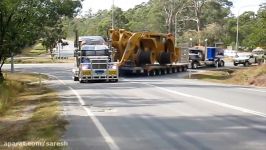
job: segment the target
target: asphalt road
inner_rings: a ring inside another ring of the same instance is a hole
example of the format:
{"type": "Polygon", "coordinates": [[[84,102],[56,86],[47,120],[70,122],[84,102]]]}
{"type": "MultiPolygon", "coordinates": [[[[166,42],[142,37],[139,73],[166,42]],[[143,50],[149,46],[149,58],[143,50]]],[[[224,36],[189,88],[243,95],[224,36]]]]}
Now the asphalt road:
{"type": "Polygon", "coordinates": [[[122,78],[118,83],[92,83],[82,84],[72,81],[71,76],[72,64],[44,64],[42,65],[16,65],[16,70],[21,71],[46,73],[57,77],[58,80],[49,81],[51,86],[60,92],[63,107],[62,111],[69,123],[63,139],[69,143],[69,149],[80,150],[155,150],[213,150],[265,150],[266,144],[266,89],[214,84],[196,80],[180,79],[185,73],[168,75],[164,76],[156,77],[122,78]]]}

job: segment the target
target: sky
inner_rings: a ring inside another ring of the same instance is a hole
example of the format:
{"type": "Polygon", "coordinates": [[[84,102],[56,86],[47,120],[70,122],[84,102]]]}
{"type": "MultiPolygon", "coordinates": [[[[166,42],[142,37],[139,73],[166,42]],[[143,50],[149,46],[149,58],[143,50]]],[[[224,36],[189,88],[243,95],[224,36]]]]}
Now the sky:
{"type": "Polygon", "coordinates": [[[230,0],[232,1],[234,5],[232,9],[231,9],[234,15],[235,14],[237,17],[238,13],[241,14],[246,11],[255,11],[255,12],[259,9],[259,5],[263,3],[264,1],[266,4],[266,0],[230,0]]]}
{"type": "MultiPolygon", "coordinates": [[[[94,13],[98,11],[99,10],[107,9],[111,9],[113,1],[113,0],[84,0],[83,5],[83,13],[91,8],[93,12],[94,13]]],[[[138,5],[144,2],[148,2],[150,0],[114,0],[114,2],[115,6],[122,8],[123,10],[127,10],[131,8],[134,8],[134,6],[138,5]]]]}
{"type": "MultiPolygon", "coordinates": [[[[234,13],[237,17],[239,11],[239,14],[243,13],[245,11],[257,11],[261,3],[266,2],[266,0],[231,0],[234,4],[233,8],[232,9],[233,15],[234,13]]],[[[88,10],[91,8],[93,12],[94,13],[101,9],[111,9],[112,4],[113,0],[84,0],[83,5],[83,15],[88,10]]],[[[134,7],[134,6],[142,3],[143,2],[147,2],[150,0],[114,0],[115,7],[116,5],[124,10],[127,10],[134,7]]]]}

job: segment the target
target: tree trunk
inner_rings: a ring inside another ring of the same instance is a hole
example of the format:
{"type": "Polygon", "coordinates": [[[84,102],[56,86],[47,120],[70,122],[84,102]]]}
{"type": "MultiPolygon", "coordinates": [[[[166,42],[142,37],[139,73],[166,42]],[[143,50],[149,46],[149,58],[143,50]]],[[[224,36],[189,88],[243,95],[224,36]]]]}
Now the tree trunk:
{"type": "Polygon", "coordinates": [[[2,83],[4,79],[3,73],[2,72],[2,68],[5,61],[5,57],[4,59],[0,54],[0,83],[2,83]]]}
{"type": "Polygon", "coordinates": [[[1,84],[4,80],[4,77],[2,71],[1,67],[2,68],[1,66],[0,69],[0,82],[1,84]]]}

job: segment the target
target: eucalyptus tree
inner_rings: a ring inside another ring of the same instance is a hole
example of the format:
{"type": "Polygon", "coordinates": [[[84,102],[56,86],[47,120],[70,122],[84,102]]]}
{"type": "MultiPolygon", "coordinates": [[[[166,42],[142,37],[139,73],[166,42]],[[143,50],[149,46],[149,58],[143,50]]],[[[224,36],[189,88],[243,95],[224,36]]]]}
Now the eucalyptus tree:
{"type": "Polygon", "coordinates": [[[68,0],[1,0],[0,3],[0,80],[3,80],[2,67],[8,57],[13,53],[20,53],[21,49],[25,47],[33,44],[42,37],[46,36],[45,31],[47,27],[52,28],[58,26],[61,18],[66,16],[71,17],[79,11],[81,7],[81,1],[77,0],[76,1],[68,0]]]}

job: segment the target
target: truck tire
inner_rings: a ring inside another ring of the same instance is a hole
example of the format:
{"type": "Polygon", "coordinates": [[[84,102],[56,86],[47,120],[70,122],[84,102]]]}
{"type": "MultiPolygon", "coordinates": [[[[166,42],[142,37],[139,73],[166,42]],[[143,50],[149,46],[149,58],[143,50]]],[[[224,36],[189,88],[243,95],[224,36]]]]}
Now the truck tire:
{"type": "Polygon", "coordinates": [[[234,66],[238,66],[238,64],[236,63],[234,63],[234,66]]]}
{"type": "Polygon", "coordinates": [[[225,64],[223,60],[221,60],[218,65],[220,67],[224,67],[224,63],[225,64]]]}
{"type": "Polygon", "coordinates": [[[198,67],[198,63],[197,62],[193,62],[191,65],[192,69],[197,69],[198,67]]]}
{"type": "Polygon", "coordinates": [[[73,78],[74,81],[79,81],[79,78],[75,76],[73,78]]]}
{"type": "Polygon", "coordinates": [[[262,64],[262,60],[260,58],[257,63],[259,64],[257,65],[261,65],[262,64]]]}
{"type": "Polygon", "coordinates": [[[79,83],[84,83],[85,81],[81,79],[79,79],[79,83]]]}
{"type": "Polygon", "coordinates": [[[159,60],[158,61],[160,65],[163,65],[171,63],[171,56],[169,52],[162,52],[160,55],[159,60]]]}
{"type": "Polygon", "coordinates": [[[244,64],[245,67],[248,67],[250,65],[248,61],[247,60],[244,64]]]}

